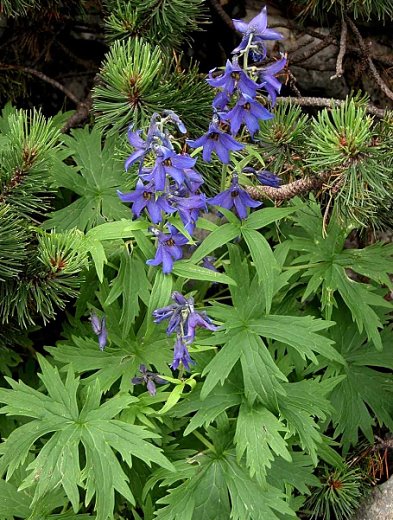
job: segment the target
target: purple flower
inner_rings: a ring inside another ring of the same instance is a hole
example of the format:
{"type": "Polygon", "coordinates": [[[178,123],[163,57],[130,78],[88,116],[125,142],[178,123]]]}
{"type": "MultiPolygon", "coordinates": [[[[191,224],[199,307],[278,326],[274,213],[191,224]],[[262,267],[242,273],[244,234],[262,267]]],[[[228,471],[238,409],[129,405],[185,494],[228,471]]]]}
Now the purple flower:
{"type": "Polygon", "coordinates": [[[264,69],[260,71],[260,77],[261,83],[264,88],[267,92],[273,105],[274,105],[277,97],[277,94],[280,93],[281,87],[282,86],[275,76],[278,73],[285,67],[287,60],[284,56],[283,58],[270,65],[264,69]]]}
{"type": "Polygon", "coordinates": [[[219,91],[216,95],[212,103],[213,108],[217,109],[218,110],[224,110],[227,106],[231,100],[231,96],[225,91],[219,91]]]}
{"type": "Polygon", "coordinates": [[[182,258],[183,254],[181,247],[187,243],[188,239],[179,232],[172,225],[167,225],[170,234],[159,231],[156,232],[158,239],[158,246],[155,257],[154,259],[147,260],[147,265],[157,266],[162,264],[163,273],[168,275],[172,270],[174,260],[178,260],[182,258]]]}
{"type": "Polygon", "coordinates": [[[196,192],[199,188],[204,182],[203,177],[193,169],[189,169],[185,168],[184,171],[185,176],[184,183],[188,190],[193,193],[196,192]]]}
{"type": "Polygon", "coordinates": [[[175,303],[165,307],[154,310],[152,314],[154,319],[154,323],[159,323],[164,320],[169,320],[168,326],[166,331],[168,335],[178,330],[180,331],[180,324],[182,320],[182,314],[183,310],[187,309],[188,304],[188,300],[180,293],[178,291],[174,291],[171,296],[175,303]]]}
{"type": "Polygon", "coordinates": [[[203,147],[203,159],[207,162],[211,162],[211,155],[213,151],[217,154],[220,160],[224,163],[229,163],[230,158],[229,155],[229,150],[238,151],[243,149],[244,145],[240,144],[231,136],[221,130],[215,122],[212,122],[209,126],[208,132],[199,138],[193,141],[186,141],[193,148],[203,147]]]}
{"type": "Polygon", "coordinates": [[[174,348],[174,354],[172,364],[170,365],[173,370],[176,370],[181,363],[186,370],[190,371],[190,365],[195,364],[191,358],[186,344],[184,338],[178,333],[174,348]]]}
{"type": "Polygon", "coordinates": [[[251,173],[255,175],[260,183],[264,185],[276,188],[280,187],[281,182],[281,178],[276,175],[272,173],[267,170],[261,170],[257,171],[251,167],[245,167],[242,171],[246,173],[251,173]]]}
{"type": "Polygon", "coordinates": [[[245,219],[247,216],[247,208],[252,207],[254,208],[260,206],[262,203],[251,198],[249,194],[238,184],[238,179],[235,174],[232,179],[231,187],[223,192],[208,200],[208,204],[220,206],[229,210],[234,206],[240,219],[245,219]]]}
{"type": "Polygon", "coordinates": [[[198,218],[199,214],[202,209],[206,209],[206,196],[203,194],[194,194],[187,197],[171,196],[170,200],[173,205],[173,207],[177,209],[180,217],[188,233],[192,234],[195,228],[195,224],[198,218]]]}
{"type": "Polygon", "coordinates": [[[267,10],[266,5],[259,14],[252,19],[249,23],[241,21],[242,20],[233,19],[235,29],[244,35],[241,42],[237,48],[232,51],[232,53],[238,53],[246,48],[251,35],[253,43],[262,43],[267,40],[280,40],[284,37],[278,32],[267,28],[267,10]]]}
{"type": "Polygon", "coordinates": [[[148,142],[144,140],[140,137],[141,130],[133,132],[130,126],[127,133],[129,143],[135,148],[135,151],[129,156],[125,162],[125,166],[126,172],[132,164],[139,160],[142,161],[144,157],[148,152],[150,147],[148,142]]]}
{"type": "Polygon", "coordinates": [[[174,123],[175,123],[179,131],[184,134],[188,132],[185,126],[179,117],[174,111],[170,110],[164,110],[162,115],[168,118],[174,123]]]}
{"type": "Polygon", "coordinates": [[[157,224],[162,221],[162,211],[166,213],[172,213],[177,210],[171,206],[168,201],[166,195],[157,196],[156,198],[155,189],[152,184],[144,185],[142,181],[138,180],[135,191],[123,194],[119,190],[117,193],[122,202],[129,202],[133,203],[131,209],[133,214],[138,218],[145,207],[153,223],[157,224]]]}
{"type": "MultiPolygon", "coordinates": [[[[209,72],[209,79],[206,79],[208,83],[215,88],[221,88],[228,94],[232,94],[236,88],[242,92],[254,98],[257,90],[261,87],[257,83],[250,79],[248,75],[242,70],[238,63],[233,63],[229,60],[227,60],[225,70],[223,74],[214,78],[212,74],[215,69],[209,72]]],[[[213,106],[219,108],[217,105],[217,95],[216,98],[216,106],[213,101],[213,106]]]]}
{"type": "Polygon", "coordinates": [[[233,109],[228,112],[227,118],[230,122],[232,134],[236,134],[239,131],[241,124],[244,123],[252,136],[259,130],[259,121],[271,119],[274,117],[268,110],[259,103],[247,95],[242,95],[233,109]]]}
{"type": "Polygon", "coordinates": [[[163,191],[165,188],[166,179],[167,175],[171,176],[177,183],[179,185],[183,184],[185,180],[185,169],[190,169],[195,165],[196,159],[191,158],[188,154],[180,155],[171,150],[165,147],[158,147],[158,152],[155,164],[152,170],[148,174],[144,173],[142,178],[154,182],[157,191],[163,191]]]}
{"type": "Polygon", "coordinates": [[[106,321],[105,316],[100,319],[94,312],[90,318],[91,324],[93,331],[98,337],[99,347],[102,352],[107,344],[107,336],[106,321]]]}
{"type": "Polygon", "coordinates": [[[193,311],[189,315],[186,322],[186,327],[187,333],[185,337],[187,343],[192,343],[195,338],[195,328],[198,326],[207,329],[211,331],[215,331],[219,328],[214,325],[210,319],[205,312],[201,313],[193,311]]]}
{"type": "Polygon", "coordinates": [[[281,183],[281,178],[276,175],[266,170],[262,170],[255,173],[255,174],[259,182],[264,185],[272,187],[277,188],[279,187],[281,183]]]}
{"type": "Polygon", "coordinates": [[[147,370],[145,365],[141,364],[138,370],[142,373],[142,377],[136,377],[132,378],[131,383],[135,385],[143,383],[146,384],[149,394],[153,396],[156,395],[156,388],[155,383],[160,384],[165,384],[168,382],[156,374],[147,370]]]}
{"type": "Polygon", "coordinates": [[[203,267],[213,271],[218,272],[217,268],[215,267],[213,262],[217,259],[213,256],[207,256],[202,259],[202,265],[203,267]]]}

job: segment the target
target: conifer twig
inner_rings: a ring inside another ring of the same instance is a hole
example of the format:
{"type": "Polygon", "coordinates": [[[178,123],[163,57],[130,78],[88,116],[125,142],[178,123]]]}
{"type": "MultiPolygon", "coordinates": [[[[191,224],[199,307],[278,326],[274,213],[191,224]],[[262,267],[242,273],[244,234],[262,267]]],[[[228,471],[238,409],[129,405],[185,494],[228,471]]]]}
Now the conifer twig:
{"type": "Polygon", "coordinates": [[[10,64],[2,63],[0,61],[0,69],[11,69],[20,71],[25,73],[34,76],[51,85],[62,92],[71,100],[77,105],[81,102],[80,101],[75,94],[65,87],[60,83],[52,78],[49,77],[45,74],[35,69],[28,67],[10,64]]]}
{"type": "MultiPolygon", "coordinates": [[[[336,40],[333,34],[329,33],[322,41],[317,44],[312,46],[308,51],[304,53],[299,57],[295,58],[291,58],[290,63],[293,65],[301,63],[307,60],[319,52],[335,42],[336,40]]],[[[297,49],[292,53],[292,54],[297,52],[297,49]]]]}
{"type": "Polygon", "coordinates": [[[346,17],[347,22],[355,36],[363,55],[367,61],[370,71],[376,82],[382,91],[389,99],[393,100],[393,93],[383,80],[375,66],[374,62],[370,56],[369,51],[365,42],[359,30],[355,24],[350,18],[346,17]]]}
{"type": "Polygon", "coordinates": [[[345,56],[346,52],[347,32],[347,23],[343,18],[341,26],[341,33],[340,37],[339,50],[336,63],[336,71],[335,75],[331,76],[331,80],[338,78],[341,78],[344,72],[343,65],[343,60],[345,56]]]}
{"type": "Polygon", "coordinates": [[[90,111],[92,107],[92,102],[91,91],[86,99],[78,103],[76,110],[72,115],[66,122],[62,128],[60,132],[64,133],[68,132],[71,128],[75,128],[88,119],[90,111]]]}
{"type": "Polygon", "coordinates": [[[303,195],[321,188],[324,183],[328,181],[333,174],[329,171],[317,176],[307,177],[300,179],[294,181],[278,188],[267,186],[252,186],[245,187],[248,193],[254,200],[260,200],[269,199],[276,202],[281,201],[288,200],[298,195],[303,195]]]}
{"type": "MultiPolygon", "coordinates": [[[[342,106],[341,105],[346,101],[332,98],[312,97],[295,97],[289,96],[287,97],[278,97],[277,100],[280,101],[289,101],[293,103],[301,106],[316,107],[324,107],[329,108],[342,106]]],[[[365,107],[368,114],[374,115],[379,118],[383,118],[385,114],[385,110],[378,108],[371,104],[367,104],[365,107]]]]}

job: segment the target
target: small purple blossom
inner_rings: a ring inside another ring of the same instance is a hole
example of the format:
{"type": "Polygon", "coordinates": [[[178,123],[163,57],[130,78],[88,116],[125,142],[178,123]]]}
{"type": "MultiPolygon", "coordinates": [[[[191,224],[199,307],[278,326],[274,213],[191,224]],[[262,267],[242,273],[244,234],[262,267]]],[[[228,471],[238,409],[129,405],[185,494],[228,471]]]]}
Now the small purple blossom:
{"type": "Polygon", "coordinates": [[[147,265],[157,266],[162,264],[162,269],[164,274],[169,274],[172,270],[174,261],[182,258],[183,254],[181,246],[185,245],[188,241],[188,239],[178,231],[175,227],[168,224],[169,233],[164,233],[160,231],[155,232],[158,238],[158,246],[155,257],[154,259],[147,260],[147,265]]]}
{"type": "Polygon", "coordinates": [[[267,170],[260,170],[258,171],[251,167],[245,167],[242,171],[246,173],[250,173],[254,174],[260,183],[264,185],[276,188],[280,187],[281,182],[281,178],[276,175],[272,173],[267,170]]]}
{"type": "Polygon", "coordinates": [[[195,364],[195,363],[191,358],[188,350],[187,345],[183,337],[178,333],[174,348],[174,354],[172,364],[170,365],[173,370],[176,370],[181,363],[187,371],[190,371],[190,365],[195,364]]]}
{"type": "Polygon", "coordinates": [[[188,154],[183,155],[177,154],[172,150],[165,147],[159,147],[157,150],[157,157],[153,169],[148,173],[143,173],[143,178],[154,183],[156,191],[163,191],[165,188],[167,174],[170,176],[180,185],[184,183],[186,174],[184,170],[186,169],[190,169],[195,165],[196,159],[191,158],[188,154]]]}
{"type": "Polygon", "coordinates": [[[287,60],[284,56],[283,58],[270,65],[263,69],[259,72],[259,76],[263,87],[267,92],[271,101],[272,105],[274,105],[276,101],[277,96],[280,92],[282,84],[278,80],[274,75],[278,73],[285,67],[287,60]]]}
{"type": "Polygon", "coordinates": [[[142,384],[146,384],[149,394],[153,396],[156,395],[156,388],[155,384],[165,384],[168,382],[159,376],[155,373],[148,371],[145,365],[141,364],[139,370],[143,377],[136,377],[132,378],[131,382],[133,385],[142,384]]]}
{"type": "Polygon", "coordinates": [[[207,256],[202,259],[202,265],[203,267],[213,271],[218,272],[218,271],[213,262],[217,259],[213,256],[207,256]]]}
{"type": "Polygon", "coordinates": [[[213,331],[217,329],[205,312],[199,312],[195,311],[193,297],[186,298],[176,290],[172,295],[173,304],[153,311],[154,322],[159,323],[165,320],[170,320],[166,331],[168,335],[176,332],[177,338],[174,347],[174,357],[171,367],[176,370],[181,362],[188,371],[193,363],[190,357],[187,346],[195,340],[195,331],[196,327],[201,327],[213,331]]]}
{"type": "Polygon", "coordinates": [[[196,222],[199,216],[200,211],[204,209],[206,210],[206,196],[203,194],[192,194],[187,197],[171,196],[170,201],[174,208],[176,208],[181,219],[188,233],[192,234],[194,231],[196,222]]]}
{"type": "Polygon", "coordinates": [[[144,157],[148,152],[150,147],[148,142],[144,140],[140,137],[141,130],[133,131],[131,127],[130,127],[127,134],[129,143],[135,148],[134,152],[126,159],[125,163],[125,167],[126,171],[128,170],[131,165],[138,161],[143,161],[144,157]]]}
{"type": "Polygon", "coordinates": [[[91,324],[93,331],[98,337],[99,347],[102,352],[107,344],[107,336],[106,321],[105,316],[100,319],[94,312],[90,317],[91,324]]]}
{"type": "Polygon", "coordinates": [[[254,208],[262,205],[262,202],[256,201],[250,197],[250,195],[239,185],[237,176],[234,175],[231,183],[231,187],[223,192],[208,200],[208,204],[220,206],[229,210],[233,207],[235,207],[237,214],[241,219],[245,219],[247,216],[247,208],[250,207],[254,208]]]}
{"type": "Polygon", "coordinates": [[[169,120],[176,124],[177,127],[180,132],[184,134],[188,132],[185,126],[179,117],[174,111],[170,110],[164,110],[163,112],[163,116],[167,117],[169,120]]]}
{"type": "Polygon", "coordinates": [[[209,126],[208,132],[199,138],[193,141],[191,140],[187,141],[188,145],[194,148],[203,147],[203,159],[207,162],[211,162],[211,155],[213,151],[217,154],[220,160],[224,163],[229,163],[230,158],[229,153],[231,151],[239,151],[245,146],[239,143],[231,136],[221,130],[216,122],[212,122],[209,126]]]}
{"type": "Polygon", "coordinates": [[[139,179],[135,191],[123,194],[119,191],[117,192],[119,197],[122,202],[132,202],[131,212],[138,218],[145,207],[151,219],[154,224],[158,224],[163,220],[162,213],[172,213],[177,210],[171,206],[167,199],[167,195],[156,196],[155,189],[152,183],[145,185],[139,179]]]}
{"type": "Polygon", "coordinates": [[[228,105],[230,103],[231,97],[226,91],[219,91],[213,100],[212,105],[216,110],[224,110],[228,105]]]}
{"type": "Polygon", "coordinates": [[[205,312],[198,312],[192,311],[188,316],[186,324],[187,334],[185,337],[187,343],[192,343],[195,338],[195,331],[196,327],[201,327],[211,331],[216,331],[218,326],[215,326],[205,312]]]}
{"type": "MultiPolygon", "coordinates": [[[[249,78],[249,77],[236,62],[232,64],[230,60],[227,60],[225,70],[223,74],[217,77],[213,77],[213,73],[215,69],[209,72],[209,77],[206,81],[215,88],[221,88],[226,94],[232,94],[236,88],[241,92],[250,96],[251,97],[255,97],[257,91],[261,86],[249,78]]],[[[217,107],[217,98],[216,101],[216,105],[212,105],[217,107]]],[[[222,101],[225,99],[222,96],[222,101]]]]}
{"type": "Polygon", "coordinates": [[[271,119],[274,117],[269,111],[258,102],[246,95],[242,95],[233,109],[228,112],[227,118],[230,122],[231,130],[234,135],[238,133],[240,127],[244,122],[252,137],[259,129],[259,121],[271,119]]]}
{"type": "Polygon", "coordinates": [[[231,53],[238,53],[246,48],[251,36],[252,38],[252,42],[258,44],[262,43],[267,40],[279,40],[283,39],[283,35],[276,31],[267,28],[267,8],[265,6],[260,13],[256,16],[248,23],[237,19],[233,19],[233,23],[236,30],[243,34],[242,42],[231,53]]]}

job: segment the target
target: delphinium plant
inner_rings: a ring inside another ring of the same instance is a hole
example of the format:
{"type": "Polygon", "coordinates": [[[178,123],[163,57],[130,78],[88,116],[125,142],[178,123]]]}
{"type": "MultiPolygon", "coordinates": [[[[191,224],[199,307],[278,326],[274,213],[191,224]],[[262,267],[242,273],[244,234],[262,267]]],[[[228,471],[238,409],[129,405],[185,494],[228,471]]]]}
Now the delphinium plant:
{"type": "MultiPolygon", "coordinates": [[[[18,371],[17,360],[7,353],[0,365],[7,377],[1,382],[0,519],[63,520],[187,519],[282,520],[298,516],[349,519],[363,491],[363,474],[346,463],[347,453],[363,436],[372,443],[375,425],[392,429],[392,342],[389,299],[392,246],[378,243],[354,250],[346,247],[347,237],[371,218],[378,194],[386,194],[391,181],[384,167],[375,181],[371,174],[383,159],[392,137],[388,113],[377,131],[383,137],[375,144],[373,120],[363,118],[364,101],[354,99],[311,120],[290,104],[276,105],[287,56],[268,61],[266,42],[281,40],[281,34],[268,28],[266,7],[248,23],[233,20],[241,38],[224,69],[212,70],[209,76],[199,101],[212,101],[210,123],[202,130],[203,118],[179,98],[168,70],[155,77],[148,63],[151,56],[159,72],[159,48],[140,40],[113,45],[101,73],[103,83],[94,91],[98,125],[58,138],[50,156],[55,166],[47,189],[61,189],[57,210],[29,225],[0,212],[8,232],[0,246],[13,251],[14,265],[10,266],[0,255],[0,277],[17,277],[21,287],[25,251],[16,238],[25,232],[36,233],[40,246],[30,239],[39,263],[53,265],[51,276],[41,267],[46,283],[60,284],[67,265],[80,286],[78,297],[63,323],[62,339],[35,354],[37,361],[33,371],[18,371]],[[53,255],[51,239],[70,236],[79,241],[68,255],[53,255]],[[361,191],[364,197],[359,210],[355,194],[361,191]],[[212,183],[205,175],[210,171],[216,180],[212,183]],[[287,174],[290,163],[297,175],[287,174]]],[[[182,93],[190,95],[194,83],[191,76],[182,93]]],[[[62,289],[69,296],[69,278],[62,289]]]]}

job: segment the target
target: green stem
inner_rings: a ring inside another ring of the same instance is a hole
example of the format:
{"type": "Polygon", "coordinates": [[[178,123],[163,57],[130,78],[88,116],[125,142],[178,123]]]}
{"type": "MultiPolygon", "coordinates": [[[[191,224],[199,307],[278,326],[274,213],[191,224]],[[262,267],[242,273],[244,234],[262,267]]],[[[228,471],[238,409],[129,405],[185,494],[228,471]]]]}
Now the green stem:
{"type": "Polygon", "coordinates": [[[227,173],[227,165],[225,164],[222,165],[221,179],[220,188],[220,192],[224,191],[226,187],[227,173]]]}
{"type": "Polygon", "coordinates": [[[195,430],[192,432],[195,437],[199,440],[210,450],[215,453],[216,452],[215,449],[214,445],[207,440],[203,435],[198,432],[198,431],[195,430]]]}

